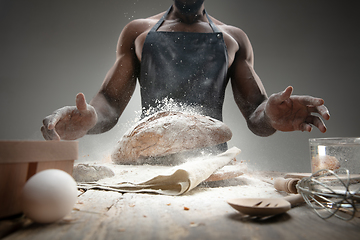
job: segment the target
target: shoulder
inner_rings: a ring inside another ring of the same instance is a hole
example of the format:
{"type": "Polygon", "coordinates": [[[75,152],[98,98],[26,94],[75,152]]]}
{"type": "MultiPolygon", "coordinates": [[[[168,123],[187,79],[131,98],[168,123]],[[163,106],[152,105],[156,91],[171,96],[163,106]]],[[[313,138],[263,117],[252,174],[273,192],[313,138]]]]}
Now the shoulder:
{"type": "Polygon", "coordinates": [[[231,38],[233,41],[237,43],[238,47],[236,51],[237,60],[238,59],[246,59],[250,61],[252,61],[253,55],[253,51],[252,46],[249,39],[247,35],[241,28],[226,24],[216,19],[212,18],[212,20],[218,27],[223,33],[225,37],[231,38]]]}
{"type": "Polygon", "coordinates": [[[227,34],[228,34],[233,38],[241,45],[242,45],[245,43],[249,42],[249,39],[246,33],[241,29],[237,27],[230,25],[226,24],[215,19],[214,18],[214,23],[219,27],[221,31],[226,33],[227,34]]]}
{"type": "Polygon", "coordinates": [[[239,51],[246,55],[250,54],[251,56],[252,52],[252,47],[248,36],[241,28],[226,24],[215,19],[214,23],[220,28],[220,30],[226,34],[227,34],[236,41],[239,46],[239,51]]]}
{"type": "Polygon", "coordinates": [[[224,31],[233,37],[236,41],[240,43],[249,40],[247,34],[241,29],[240,28],[229,25],[223,25],[223,27],[224,31]]]}
{"type": "Polygon", "coordinates": [[[122,30],[119,37],[117,47],[117,52],[120,53],[125,52],[132,51],[142,45],[143,44],[140,43],[144,41],[147,34],[163,15],[165,13],[159,13],[159,14],[146,18],[142,18],[133,20],[128,23],[122,30]]]}
{"type": "Polygon", "coordinates": [[[129,46],[134,46],[135,42],[139,37],[139,36],[146,35],[146,34],[157,22],[161,17],[162,15],[161,13],[154,16],[148,18],[144,18],[136,19],[131,21],[122,29],[118,42],[118,48],[129,48],[129,46]]]}
{"type": "Polygon", "coordinates": [[[162,16],[165,13],[159,13],[159,14],[146,18],[142,18],[133,20],[128,23],[124,28],[122,31],[128,34],[140,34],[146,31],[149,31],[158,21],[162,16]]]}

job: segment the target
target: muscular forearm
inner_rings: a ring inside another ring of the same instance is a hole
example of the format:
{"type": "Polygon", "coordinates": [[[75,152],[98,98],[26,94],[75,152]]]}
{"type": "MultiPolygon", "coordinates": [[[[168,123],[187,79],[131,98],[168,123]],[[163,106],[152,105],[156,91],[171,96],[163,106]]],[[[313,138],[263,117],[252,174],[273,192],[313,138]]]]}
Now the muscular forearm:
{"type": "Polygon", "coordinates": [[[247,120],[247,123],[250,130],[256,135],[264,137],[269,136],[275,133],[277,131],[272,126],[268,117],[265,111],[266,101],[265,101],[257,107],[247,120]]]}
{"type": "Polygon", "coordinates": [[[95,109],[97,114],[97,121],[96,125],[87,132],[87,134],[99,134],[108,131],[114,127],[117,123],[120,115],[117,110],[113,107],[105,97],[102,93],[98,93],[90,103],[95,109]]]}

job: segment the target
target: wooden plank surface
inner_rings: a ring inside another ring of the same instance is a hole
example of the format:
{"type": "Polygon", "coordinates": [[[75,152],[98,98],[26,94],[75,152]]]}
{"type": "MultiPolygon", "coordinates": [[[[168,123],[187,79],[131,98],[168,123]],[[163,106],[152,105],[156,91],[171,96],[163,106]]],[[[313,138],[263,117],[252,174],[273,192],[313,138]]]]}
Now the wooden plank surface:
{"type": "Polygon", "coordinates": [[[73,211],[63,220],[53,224],[45,225],[35,224],[23,218],[22,220],[17,219],[0,221],[0,226],[13,224],[12,233],[3,238],[7,240],[22,239],[127,239],[254,239],[335,239],[358,240],[360,236],[360,218],[349,221],[345,221],[335,218],[324,220],[320,218],[306,205],[299,206],[284,214],[263,220],[249,218],[238,213],[226,203],[227,195],[241,195],[235,187],[230,186],[236,182],[229,182],[228,186],[214,182],[214,183],[200,186],[184,196],[165,196],[161,195],[108,192],[104,191],[90,190],[80,195],[73,211]]]}

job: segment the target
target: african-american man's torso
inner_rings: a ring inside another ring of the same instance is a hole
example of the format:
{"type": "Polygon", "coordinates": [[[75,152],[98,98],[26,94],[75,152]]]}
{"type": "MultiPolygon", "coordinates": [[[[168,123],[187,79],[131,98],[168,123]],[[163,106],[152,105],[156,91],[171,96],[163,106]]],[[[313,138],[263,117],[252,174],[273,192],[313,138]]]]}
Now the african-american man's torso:
{"type": "MultiPolygon", "coordinates": [[[[146,19],[142,19],[136,20],[132,22],[133,30],[137,36],[135,40],[135,51],[137,59],[141,62],[142,49],[145,41],[146,36],[151,29],[158,21],[162,17],[164,13],[162,13],[155,16],[146,19]]],[[[198,21],[194,23],[190,24],[183,23],[176,20],[166,19],[163,24],[159,27],[158,31],[171,32],[189,32],[212,33],[213,30],[207,21],[198,21]]],[[[223,33],[224,40],[227,48],[229,67],[231,66],[234,60],[236,52],[239,50],[239,44],[232,35],[235,34],[235,31],[242,32],[242,31],[234,27],[229,26],[222,23],[213,18],[212,19],[219,28],[223,33]]]]}

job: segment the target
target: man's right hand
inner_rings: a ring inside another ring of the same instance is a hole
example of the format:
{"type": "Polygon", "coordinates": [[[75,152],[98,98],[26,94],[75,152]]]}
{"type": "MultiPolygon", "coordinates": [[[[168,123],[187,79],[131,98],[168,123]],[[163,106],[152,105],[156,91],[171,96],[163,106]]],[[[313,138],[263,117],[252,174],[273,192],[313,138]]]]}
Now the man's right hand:
{"type": "Polygon", "coordinates": [[[83,93],[78,93],[76,97],[76,106],[68,106],[61,108],[57,110],[52,114],[43,119],[43,125],[41,129],[43,136],[46,140],[74,140],[83,137],[90,129],[94,127],[97,122],[97,115],[94,107],[86,103],[85,97],[83,93]]]}

